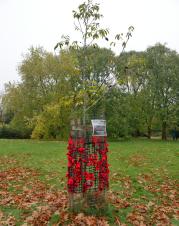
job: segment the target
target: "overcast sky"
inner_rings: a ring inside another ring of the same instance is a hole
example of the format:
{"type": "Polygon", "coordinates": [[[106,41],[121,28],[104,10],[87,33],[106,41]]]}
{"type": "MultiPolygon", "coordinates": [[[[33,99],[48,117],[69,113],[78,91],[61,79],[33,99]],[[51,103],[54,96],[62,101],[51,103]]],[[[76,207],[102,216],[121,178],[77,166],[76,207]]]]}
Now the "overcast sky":
{"type": "MultiPolygon", "coordinates": [[[[53,51],[55,44],[59,41],[62,34],[69,34],[73,40],[76,38],[73,24],[72,11],[84,0],[0,0],[0,27],[1,31],[0,38],[0,90],[2,90],[4,82],[13,81],[20,81],[20,76],[18,75],[17,68],[18,64],[22,61],[22,54],[27,52],[28,48],[31,46],[42,46],[49,51],[53,51]]],[[[113,34],[127,31],[127,28],[131,25],[135,26],[135,30],[132,38],[127,46],[126,51],[131,50],[144,50],[149,46],[154,45],[156,42],[167,43],[167,46],[178,51],[179,53],[179,0],[95,0],[101,4],[101,12],[104,16],[102,23],[105,27],[109,28],[113,34]]]]}

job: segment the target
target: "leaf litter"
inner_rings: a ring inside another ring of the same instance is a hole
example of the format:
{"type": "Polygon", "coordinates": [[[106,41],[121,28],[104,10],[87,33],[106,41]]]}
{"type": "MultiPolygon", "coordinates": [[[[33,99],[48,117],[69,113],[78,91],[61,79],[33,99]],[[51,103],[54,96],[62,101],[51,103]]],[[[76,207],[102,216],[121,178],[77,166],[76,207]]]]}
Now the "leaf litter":
{"type": "MultiPolygon", "coordinates": [[[[33,169],[17,166],[13,167],[13,163],[17,164],[17,161],[6,157],[4,163],[2,160],[1,163],[10,164],[11,167],[1,171],[0,174],[0,225],[21,225],[26,226],[31,225],[44,226],[49,224],[54,216],[57,216],[56,221],[50,224],[54,226],[61,225],[78,226],[83,226],[87,225],[92,226],[106,226],[111,225],[110,221],[107,216],[100,217],[94,216],[89,216],[82,213],[74,214],[68,210],[68,196],[66,190],[61,190],[40,180],[41,173],[38,171],[33,169]],[[6,208],[20,210],[20,217],[18,218],[11,213],[6,211],[6,208]]],[[[109,204],[115,208],[112,214],[113,218],[113,225],[119,225],[123,226],[129,224],[138,226],[151,225],[172,225],[172,219],[179,220],[179,214],[178,185],[177,180],[171,179],[168,177],[167,173],[162,172],[162,180],[157,180],[154,171],[152,174],[139,174],[136,179],[135,184],[129,175],[125,177],[117,173],[116,173],[110,177],[113,182],[120,182],[120,188],[119,192],[109,190],[108,195],[107,195],[109,204]],[[137,190],[136,186],[139,186],[145,193],[138,197],[135,196],[137,190]],[[121,214],[126,210],[125,219],[122,219],[121,214]],[[153,196],[147,196],[148,193],[153,196]]]]}

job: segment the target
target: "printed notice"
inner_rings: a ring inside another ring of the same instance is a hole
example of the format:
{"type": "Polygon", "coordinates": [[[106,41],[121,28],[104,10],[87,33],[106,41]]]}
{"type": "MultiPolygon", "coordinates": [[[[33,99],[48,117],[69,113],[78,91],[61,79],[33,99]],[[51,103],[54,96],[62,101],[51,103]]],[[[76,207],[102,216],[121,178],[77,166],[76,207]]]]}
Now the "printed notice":
{"type": "Polygon", "coordinates": [[[106,129],[106,120],[94,119],[96,120],[91,120],[93,129],[93,135],[96,136],[107,136],[106,129]]]}

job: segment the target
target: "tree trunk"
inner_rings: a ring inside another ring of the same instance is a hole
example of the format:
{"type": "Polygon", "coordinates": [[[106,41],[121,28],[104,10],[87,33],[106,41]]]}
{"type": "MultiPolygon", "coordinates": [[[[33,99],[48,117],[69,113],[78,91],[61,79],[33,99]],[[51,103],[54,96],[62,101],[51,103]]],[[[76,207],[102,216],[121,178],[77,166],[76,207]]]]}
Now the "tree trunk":
{"type": "Polygon", "coordinates": [[[151,126],[148,126],[148,139],[151,139],[151,126]]]}
{"type": "Polygon", "coordinates": [[[166,121],[163,121],[162,124],[162,140],[167,140],[167,125],[166,121]]]}

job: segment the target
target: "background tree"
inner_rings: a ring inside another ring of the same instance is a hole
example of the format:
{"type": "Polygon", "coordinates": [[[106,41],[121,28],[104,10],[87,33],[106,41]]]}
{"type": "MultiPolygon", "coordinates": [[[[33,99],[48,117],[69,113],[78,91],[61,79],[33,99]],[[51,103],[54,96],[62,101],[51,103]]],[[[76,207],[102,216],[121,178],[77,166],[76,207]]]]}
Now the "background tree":
{"type": "Polygon", "coordinates": [[[116,71],[118,84],[119,84],[119,88],[122,92],[126,94],[126,95],[125,99],[128,104],[128,111],[125,113],[129,115],[128,116],[131,130],[132,135],[138,136],[142,133],[144,133],[144,126],[143,128],[144,122],[143,105],[144,95],[141,94],[143,90],[146,82],[147,77],[146,74],[146,63],[145,54],[142,52],[138,52],[132,51],[130,52],[121,54],[118,58],[117,61],[116,71]]]}
{"type": "Polygon", "coordinates": [[[153,83],[153,92],[155,93],[156,97],[156,107],[158,114],[157,114],[159,119],[161,123],[162,135],[162,139],[165,140],[167,139],[167,129],[172,118],[173,118],[173,114],[174,110],[173,107],[175,106],[177,99],[177,93],[178,87],[176,87],[177,82],[178,84],[179,77],[179,73],[178,67],[179,63],[178,59],[178,54],[174,51],[171,50],[165,46],[160,44],[158,44],[153,47],[147,49],[147,56],[149,72],[151,75],[154,82],[153,83]]]}
{"type": "MultiPolygon", "coordinates": [[[[108,123],[108,135],[113,138],[132,136],[146,135],[150,138],[153,134],[153,130],[162,131],[164,140],[174,128],[178,129],[179,121],[179,112],[178,108],[179,104],[179,71],[178,54],[162,45],[157,45],[149,48],[144,52],[137,52],[133,51],[116,56],[110,49],[95,47],[97,48],[89,47],[86,49],[88,57],[88,63],[86,67],[88,84],[86,91],[90,108],[86,108],[90,117],[99,117],[101,113],[105,114],[106,119],[108,123]]],[[[38,138],[63,139],[68,136],[70,118],[81,116],[84,96],[81,70],[83,63],[82,53],[83,49],[71,49],[61,50],[58,56],[46,51],[41,48],[30,48],[19,67],[19,72],[22,79],[20,83],[16,84],[12,83],[6,84],[5,91],[2,97],[2,102],[1,106],[4,123],[4,127],[17,131],[20,137],[29,137],[38,138]]]]}

